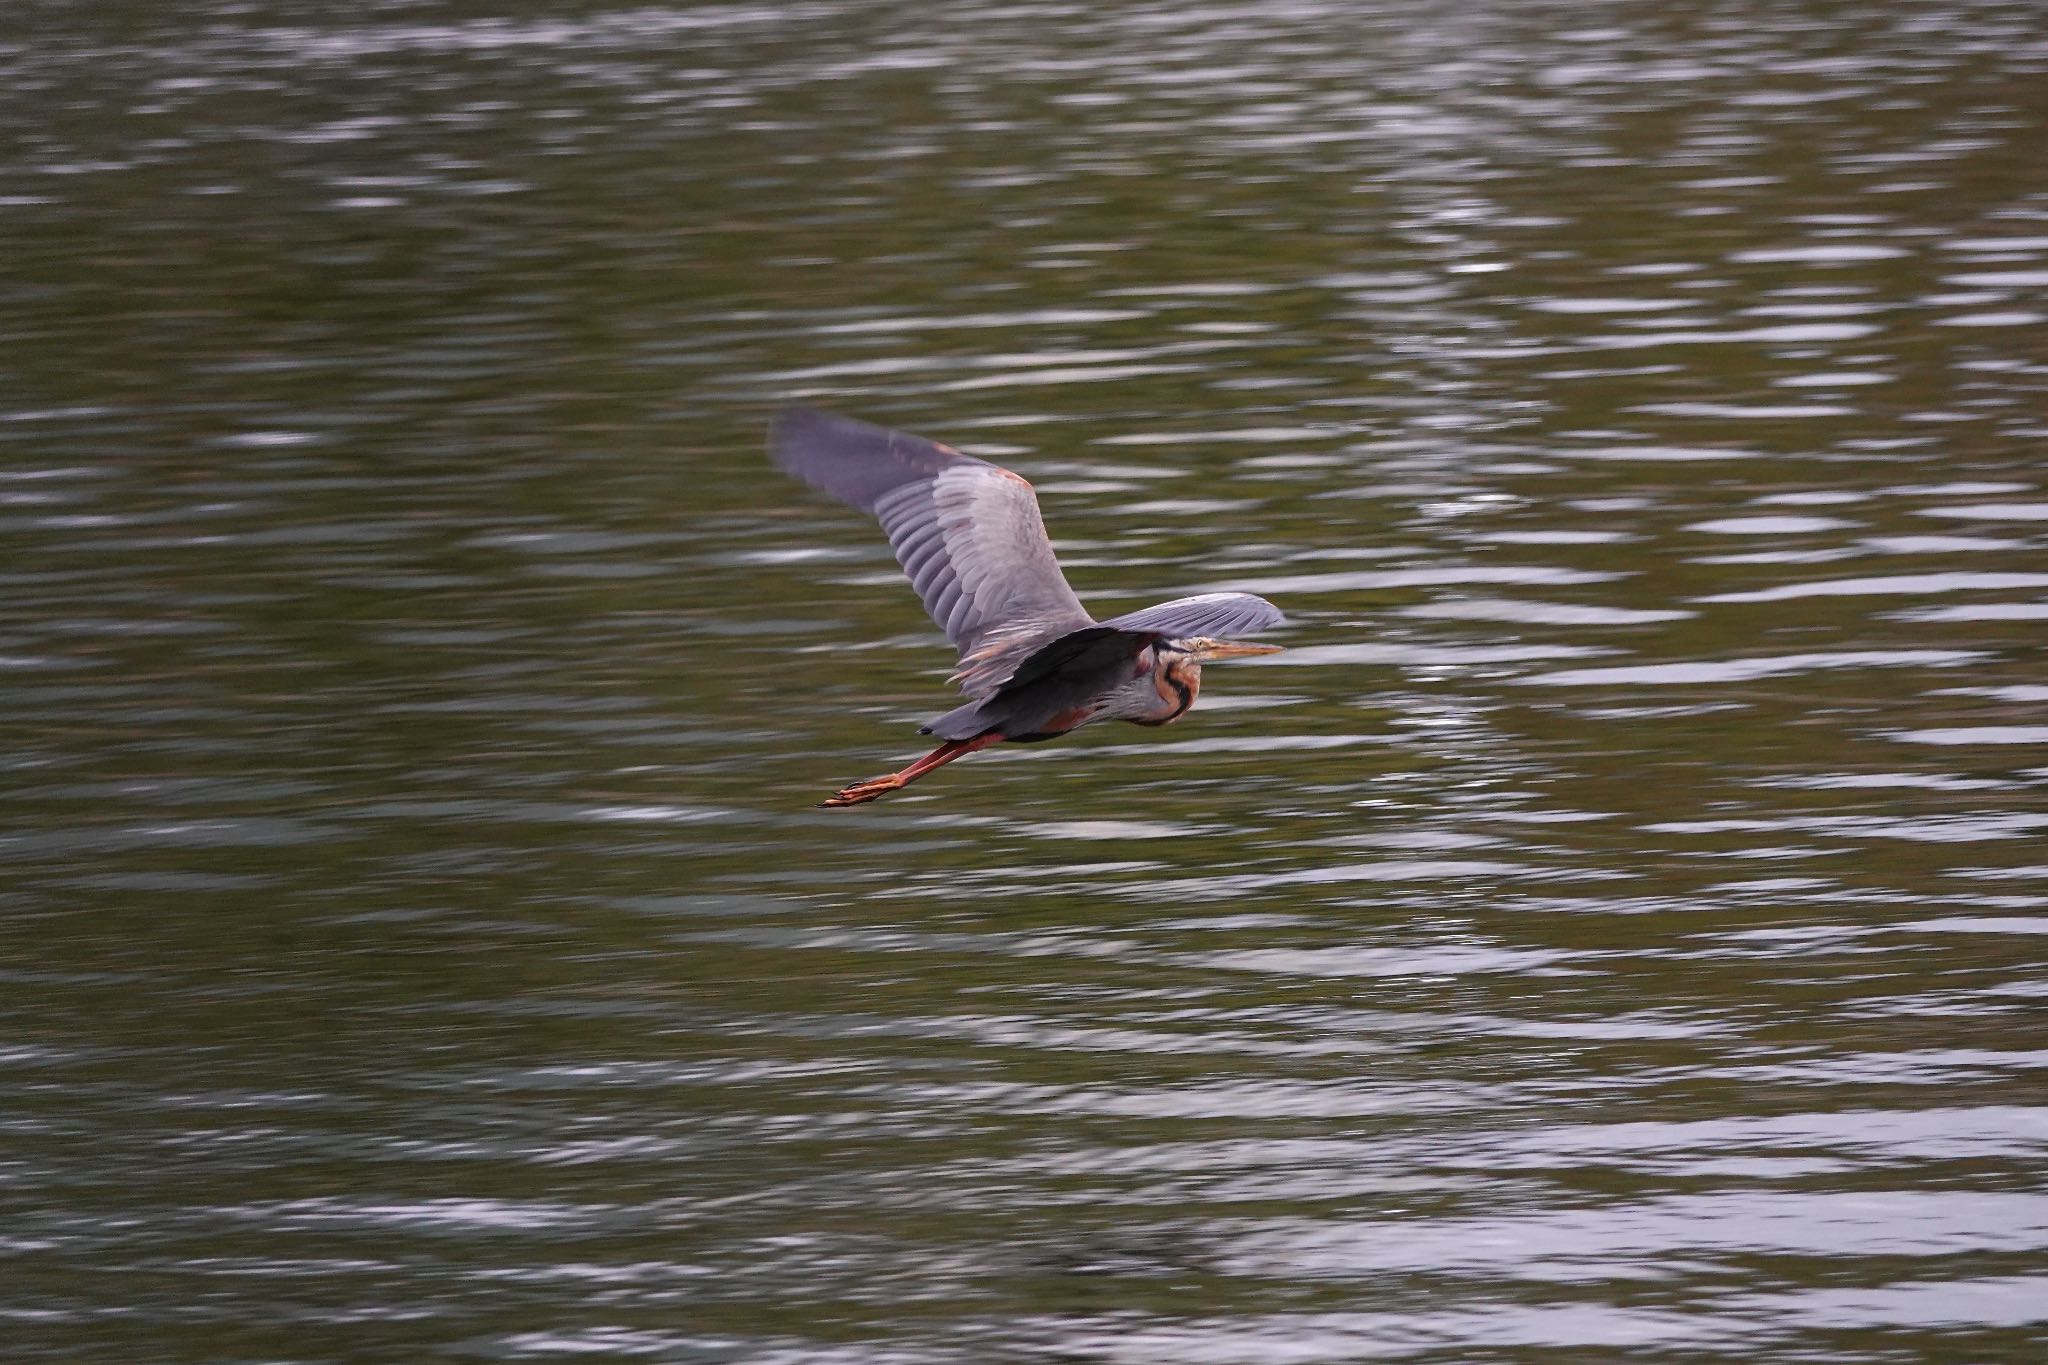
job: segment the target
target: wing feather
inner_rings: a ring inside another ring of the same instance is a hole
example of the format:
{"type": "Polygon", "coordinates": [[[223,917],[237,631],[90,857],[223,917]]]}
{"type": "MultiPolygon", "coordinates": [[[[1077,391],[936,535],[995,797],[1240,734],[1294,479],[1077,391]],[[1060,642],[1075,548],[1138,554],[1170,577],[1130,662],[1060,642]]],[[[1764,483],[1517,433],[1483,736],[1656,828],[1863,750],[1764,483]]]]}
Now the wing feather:
{"type": "Polygon", "coordinates": [[[1175,639],[1198,637],[1225,639],[1256,633],[1284,623],[1284,616],[1271,602],[1252,594],[1237,592],[1219,592],[1176,599],[1110,619],[1102,624],[1130,631],[1150,631],[1175,639]]]}
{"type": "Polygon", "coordinates": [[[944,571],[943,546],[926,549],[915,558],[904,564],[905,572],[922,601],[930,596],[932,579],[944,571]]]}
{"type": "Polygon", "coordinates": [[[1059,568],[1030,485],[1016,474],[934,442],[811,409],[791,408],[777,415],[771,432],[769,456],[782,470],[841,501],[876,516],[925,607],[959,650],[961,667],[955,679],[970,696],[994,692],[1043,641],[1093,623],[1059,568]]]}
{"type": "Polygon", "coordinates": [[[922,569],[926,560],[943,550],[944,539],[936,525],[915,525],[908,528],[897,548],[900,562],[907,573],[914,578],[922,569]]]}
{"type": "Polygon", "coordinates": [[[955,632],[954,616],[961,599],[959,583],[955,581],[944,584],[938,588],[935,600],[928,599],[930,615],[947,633],[950,638],[955,632]]]}

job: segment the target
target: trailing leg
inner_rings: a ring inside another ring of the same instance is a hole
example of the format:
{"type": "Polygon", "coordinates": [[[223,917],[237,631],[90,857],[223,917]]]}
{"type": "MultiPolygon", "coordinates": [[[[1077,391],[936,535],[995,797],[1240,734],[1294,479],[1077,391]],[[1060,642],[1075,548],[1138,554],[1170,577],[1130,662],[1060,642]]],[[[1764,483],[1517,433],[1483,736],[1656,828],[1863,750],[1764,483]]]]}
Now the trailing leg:
{"type": "Polygon", "coordinates": [[[948,741],[900,771],[852,784],[821,803],[822,808],[838,808],[866,803],[905,786],[946,763],[1002,741],[1004,737],[999,732],[990,731],[971,739],[948,741]]]}

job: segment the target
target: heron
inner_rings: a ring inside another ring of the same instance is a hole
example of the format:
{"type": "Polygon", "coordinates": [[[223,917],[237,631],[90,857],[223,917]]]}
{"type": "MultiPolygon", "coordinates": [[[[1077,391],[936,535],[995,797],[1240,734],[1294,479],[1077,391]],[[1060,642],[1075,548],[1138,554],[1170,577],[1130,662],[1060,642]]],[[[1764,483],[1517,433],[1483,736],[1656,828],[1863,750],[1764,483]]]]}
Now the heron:
{"type": "Polygon", "coordinates": [[[820,804],[827,809],[856,806],[901,789],[949,763],[996,744],[1044,742],[1101,719],[1156,727],[1175,722],[1194,705],[1206,662],[1280,652],[1277,646],[1235,641],[1284,621],[1275,605],[1249,592],[1214,592],[1176,599],[1097,623],[1068,584],[1047,535],[1032,485],[1016,473],[934,441],[806,407],[790,407],[772,419],[769,458],[787,474],[878,520],[923,606],[957,649],[960,663],[951,679],[969,700],[920,727],[942,742],[906,768],[846,786],[820,804]]]}

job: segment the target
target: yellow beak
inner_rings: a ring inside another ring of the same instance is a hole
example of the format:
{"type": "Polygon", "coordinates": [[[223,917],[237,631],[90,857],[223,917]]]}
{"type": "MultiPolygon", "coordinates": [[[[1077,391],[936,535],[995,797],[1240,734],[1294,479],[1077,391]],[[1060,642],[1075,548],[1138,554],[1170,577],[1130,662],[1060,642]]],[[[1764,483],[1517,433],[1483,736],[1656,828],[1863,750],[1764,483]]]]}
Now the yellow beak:
{"type": "Polygon", "coordinates": [[[1225,659],[1273,654],[1283,651],[1280,646],[1206,640],[1195,641],[1194,657],[1197,662],[1204,663],[1225,659]]]}

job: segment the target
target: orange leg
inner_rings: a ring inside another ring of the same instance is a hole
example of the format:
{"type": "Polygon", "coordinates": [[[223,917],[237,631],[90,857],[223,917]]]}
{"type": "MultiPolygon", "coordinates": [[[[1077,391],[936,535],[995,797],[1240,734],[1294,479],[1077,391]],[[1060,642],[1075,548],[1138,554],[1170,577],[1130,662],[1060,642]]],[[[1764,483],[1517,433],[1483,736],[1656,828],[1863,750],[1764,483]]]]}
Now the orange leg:
{"type": "Polygon", "coordinates": [[[992,731],[971,739],[947,742],[898,772],[865,780],[846,787],[820,804],[823,808],[838,808],[866,803],[905,786],[946,763],[1002,741],[1004,736],[992,731]]]}

